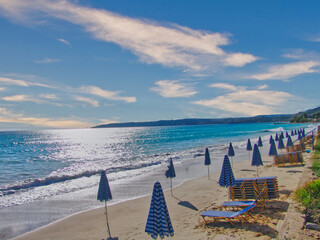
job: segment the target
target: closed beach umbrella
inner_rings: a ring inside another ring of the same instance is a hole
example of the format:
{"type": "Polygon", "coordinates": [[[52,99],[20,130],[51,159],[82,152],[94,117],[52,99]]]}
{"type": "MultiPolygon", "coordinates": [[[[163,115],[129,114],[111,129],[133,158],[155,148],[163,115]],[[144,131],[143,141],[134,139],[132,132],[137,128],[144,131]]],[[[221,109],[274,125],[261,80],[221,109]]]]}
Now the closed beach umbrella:
{"type": "Polygon", "coordinates": [[[97,198],[100,202],[105,202],[105,211],[107,226],[108,233],[110,238],[111,238],[111,234],[108,221],[107,203],[106,202],[110,200],[112,200],[112,196],[106,173],[105,171],[102,171],[101,174],[99,186],[97,198]]]}
{"type": "Polygon", "coordinates": [[[170,178],[171,194],[172,196],[172,178],[175,178],[176,176],[174,167],[172,158],[170,158],[170,162],[167,170],[165,173],[166,178],[170,178]]]}
{"type": "Polygon", "coordinates": [[[269,144],[270,142],[270,145],[273,140],[273,136],[271,134],[270,137],[269,144]]]}
{"type": "Polygon", "coordinates": [[[263,145],[262,141],[260,136],[259,135],[258,143],[258,147],[262,147],[263,145]]]}
{"type": "Polygon", "coordinates": [[[292,147],[293,145],[293,144],[291,136],[288,136],[287,145],[287,147],[292,147]]]}
{"type": "Polygon", "coordinates": [[[235,184],[235,180],[232,169],[230,163],[228,155],[225,155],[224,157],[224,161],[223,163],[221,172],[219,180],[219,185],[222,187],[227,187],[232,186],[235,184]]]}
{"type": "Polygon", "coordinates": [[[287,139],[289,135],[287,131],[286,132],[286,137],[287,139]]]}
{"type": "Polygon", "coordinates": [[[233,161],[232,157],[235,156],[234,150],[231,142],[230,141],[228,152],[228,156],[231,157],[232,165],[233,167],[233,161]]]}
{"type": "Polygon", "coordinates": [[[275,143],[275,141],[273,140],[270,145],[269,154],[269,156],[273,156],[277,155],[277,151],[275,143]]]}
{"type": "Polygon", "coordinates": [[[284,139],[280,137],[278,143],[278,149],[284,149],[285,148],[283,140],[284,139]]]}
{"type": "Polygon", "coordinates": [[[206,148],[205,153],[205,160],[204,164],[208,166],[208,179],[210,179],[209,165],[211,165],[211,161],[208,148],[206,148]]]}
{"type": "Polygon", "coordinates": [[[260,152],[258,147],[256,143],[254,146],[252,160],[251,166],[257,166],[257,178],[258,176],[258,168],[260,165],[264,165],[263,164],[260,152]]]}
{"type": "Polygon", "coordinates": [[[297,135],[297,130],[295,128],[295,135],[297,135]]]}
{"type": "Polygon", "coordinates": [[[275,136],[275,141],[278,141],[279,139],[277,132],[275,136]]]}
{"type": "Polygon", "coordinates": [[[250,139],[248,139],[247,144],[246,150],[249,152],[249,161],[250,159],[250,151],[252,151],[252,147],[250,139]]]}
{"type": "Polygon", "coordinates": [[[280,136],[283,140],[284,139],[284,135],[282,131],[281,133],[280,136]]]}
{"type": "Polygon", "coordinates": [[[162,189],[161,184],[157,181],[154,185],[152,197],[149,212],[147,221],[145,229],[145,232],[149,234],[153,239],[157,239],[158,235],[162,240],[165,236],[169,237],[174,235],[174,231],[171,222],[168,210],[162,189]]]}
{"type": "Polygon", "coordinates": [[[294,132],[292,128],[291,132],[291,136],[294,136],[294,132]]]}

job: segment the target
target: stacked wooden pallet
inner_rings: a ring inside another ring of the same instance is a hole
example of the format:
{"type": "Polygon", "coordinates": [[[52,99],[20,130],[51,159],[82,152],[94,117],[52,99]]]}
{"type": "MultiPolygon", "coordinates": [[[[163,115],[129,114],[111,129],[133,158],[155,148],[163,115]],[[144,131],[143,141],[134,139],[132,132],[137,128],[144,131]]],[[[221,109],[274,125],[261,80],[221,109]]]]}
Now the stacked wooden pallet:
{"type": "Polygon", "coordinates": [[[296,152],[292,152],[279,154],[274,157],[274,164],[278,166],[283,166],[292,165],[303,164],[303,158],[302,151],[298,151],[296,152]]]}

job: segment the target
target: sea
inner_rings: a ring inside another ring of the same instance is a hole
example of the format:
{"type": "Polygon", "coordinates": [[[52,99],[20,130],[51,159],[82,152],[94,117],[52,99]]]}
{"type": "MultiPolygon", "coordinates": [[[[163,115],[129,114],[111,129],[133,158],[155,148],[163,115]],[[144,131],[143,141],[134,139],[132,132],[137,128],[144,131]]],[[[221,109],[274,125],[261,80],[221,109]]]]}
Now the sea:
{"type": "MultiPolygon", "coordinates": [[[[263,142],[262,155],[268,155],[270,135],[287,131],[290,135],[291,130],[304,128],[306,133],[316,128],[316,124],[260,123],[227,124],[183,126],[125,128],[104,128],[49,130],[15,131],[0,131],[0,239],[8,239],[33,230],[74,214],[103,206],[97,199],[97,193],[101,170],[106,171],[113,196],[113,200],[107,203],[112,204],[152,194],[153,183],[160,181],[164,189],[169,189],[169,182],[164,175],[170,158],[173,159],[177,177],[173,181],[174,187],[187,180],[207,175],[207,166],[204,166],[204,156],[205,148],[209,148],[212,164],[211,173],[220,171],[224,155],[228,153],[228,148],[231,141],[235,151],[232,161],[245,161],[249,167],[250,156],[246,150],[247,141],[249,138],[254,145],[260,136],[263,142]]],[[[293,141],[298,137],[293,136],[293,141]]]]}

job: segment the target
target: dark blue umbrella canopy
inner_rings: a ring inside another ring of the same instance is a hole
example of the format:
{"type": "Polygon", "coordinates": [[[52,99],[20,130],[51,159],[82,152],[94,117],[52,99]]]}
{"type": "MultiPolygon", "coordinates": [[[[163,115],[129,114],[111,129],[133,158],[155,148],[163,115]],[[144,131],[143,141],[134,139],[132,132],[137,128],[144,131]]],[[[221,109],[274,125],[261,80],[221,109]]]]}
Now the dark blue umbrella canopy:
{"type": "Polygon", "coordinates": [[[223,163],[221,172],[219,180],[219,185],[222,187],[227,187],[232,186],[235,184],[235,180],[230,163],[228,155],[225,155],[224,157],[224,161],[223,163]]]}
{"type": "Polygon", "coordinates": [[[252,149],[252,147],[250,139],[248,139],[247,144],[246,150],[249,151],[253,150],[252,149]]]}
{"type": "Polygon", "coordinates": [[[274,142],[273,137],[271,134],[270,137],[269,144],[270,142],[270,145],[273,140],[274,142]]]}
{"type": "Polygon", "coordinates": [[[286,137],[287,139],[289,135],[287,131],[286,132],[286,137]]]}
{"type": "Polygon", "coordinates": [[[206,148],[205,153],[205,160],[204,164],[207,165],[211,165],[211,161],[208,148],[206,148]]]}
{"type": "Polygon", "coordinates": [[[279,139],[277,132],[275,136],[275,141],[278,141],[279,139]]]}
{"type": "Polygon", "coordinates": [[[297,135],[297,130],[295,130],[295,135],[297,135]]]}
{"type": "Polygon", "coordinates": [[[232,156],[230,157],[235,156],[234,150],[231,142],[230,141],[228,152],[228,156],[232,156]]]}
{"type": "Polygon", "coordinates": [[[284,139],[280,137],[278,143],[278,149],[284,149],[285,148],[283,140],[284,139]]]}
{"type": "Polygon", "coordinates": [[[260,152],[257,144],[254,145],[252,160],[251,166],[258,166],[263,165],[263,164],[260,152]]]}
{"type": "Polygon", "coordinates": [[[298,140],[302,139],[301,133],[299,131],[298,136],[298,140]]]}
{"type": "Polygon", "coordinates": [[[277,155],[277,151],[276,147],[275,142],[273,139],[271,143],[270,142],[269,156],[273,156],[277,155]]]}
{"type": "Polygon", "coordinates": [[[291,132],[291,136],[294,136],[294,132],[292,128],[291,132]]]}
{"type": "Polygon", "coordinates": [[[260,136],[259,135],[258,143],[258,147],[262,147],[263,145],[262,141],[260,136]]]}
{"type": "Polygon", "coordinates": [[[107,201],[112,200],[112,196],[110,188],[106,174],[106,172],[104,171],[102,171],[101,174],[99,186],[98,192],[97,199],[98,200],[102,202],[103,201],[107,201]]]}
{"type": "Polygon", "coordinates": [[[170,158],[170,163],[168,167],[168,169],[165,173],[165,176],[168,178],[172,178],[176,177],[175,171],[172,158],[170,158]]]}
{"type": "Polygon", "coordinates": [[[165,199],[163,193],[161,185],[158,181],[154,185],[152,197],[149,212],[145,230],[146,233],[150,234],[150,235],[153,239],[157,239],[158,235],[162,240],[165,236],[169,237],[174,235],[174,231],[171,222],[168,210],[165,199]]]}
{"type": "Polygon", "coordinates": [[[292,147],[293,145],[293,144],[291,136],[288,136],[287,145],[287,147],[292,147]]]}
{"type": "Polygon", "coordinates": [[[280,136],[283,140],[284,139],[284,135],[282,131],[281,133],[280,136]]]}

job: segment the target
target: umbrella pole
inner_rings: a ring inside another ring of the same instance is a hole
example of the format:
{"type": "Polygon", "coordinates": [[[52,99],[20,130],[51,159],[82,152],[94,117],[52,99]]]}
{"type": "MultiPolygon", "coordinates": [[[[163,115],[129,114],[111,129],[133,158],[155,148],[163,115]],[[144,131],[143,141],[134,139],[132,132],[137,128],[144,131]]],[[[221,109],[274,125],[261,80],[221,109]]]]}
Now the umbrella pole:
{"type": "Polygon", "coordinates": [[[232,167],[233,169],[233,157],[231,155],[232,167]]]}
{"type": "Polygon", "coordinates": [[[105,211],[106,218],[107,228],[110,239],[111,237],[110,229],[109,226],[108,219],[107,204],[105,200],[105,207],[106,213],[105,211]]]}
{"type": "Polygon", "coordinates": [[[171,196],[173,196],[172,191],[172,178],[170,178],[170,182],[171,190],[171,196]]]}
{"type": "Polygon", "coordinates": [[[250,160],[250,151],[248,151],[248,152],[249,162],[250,160]]]}
{"type": "Polygon", "coordinates": [[[257,177],[259,177],[259,173],[258,166],[257,167],[257,177]]]}
{"type": "Polygon", "coordinates": [[[209,166],[208,164],[208,179],[210,179],[209,166]]]}

